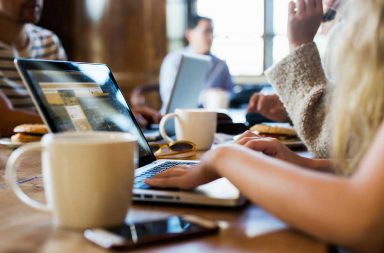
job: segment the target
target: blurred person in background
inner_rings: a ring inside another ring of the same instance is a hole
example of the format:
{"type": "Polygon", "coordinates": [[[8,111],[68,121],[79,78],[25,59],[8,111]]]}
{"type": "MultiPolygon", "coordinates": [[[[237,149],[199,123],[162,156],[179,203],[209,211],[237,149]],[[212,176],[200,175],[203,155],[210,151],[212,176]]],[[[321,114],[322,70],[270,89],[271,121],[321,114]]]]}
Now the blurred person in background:
{"type": "Polygon", "coordinates": [[[211,57],[211,65],[206,78],[206,88],[218,88],[232,93],[234,85],[226,63],[215,56],[211,53],[211,49],[213,41],[213,24],[210,18],[198,16],[193,16],[188,24],[188,27],[185,33],[185,36],[189,44],[186,48],[168,54],[164,59],[161,66],[160,75],[160,93],[162,101],[162,107],[161,112],[164,112],[169,100],[183,52],[184,53],[192,53],[196,54],[207,55],[211,57]]]}
{"type": "Polygon", "coordinates": [[[37,113],[30,97],[15,67],[13,61],[17,57],[56,60],[65,60],[66,56],[65,52],[58,37],[52,32],[41,27],[35,25],[40,19],[43,8],[44,0],[0,0],[0,116],[0,135],[7,136],[12,134],[12,129],[17,125],[24,123],[42,123],[41,118],[37,113]]]}
{"type": "MultiPolygon", "coordinates": [[[[15,126],[24,123],[43,123],[36,110],[30,97],[16,69],[13,62],[16,57],[41,59],[52,60],[67,60],[66,54],[58,37],[51,31],[35,25],[40,20],[43,9],[44,0],[0,0],[0,116],[0,136],[7,136],[11,135],[15,126]]],[[[158,123],[161,117],[160,113],[146,106],[131,108],[138,121],[141,126],[145,127],[150,123],[158,123]]]]}

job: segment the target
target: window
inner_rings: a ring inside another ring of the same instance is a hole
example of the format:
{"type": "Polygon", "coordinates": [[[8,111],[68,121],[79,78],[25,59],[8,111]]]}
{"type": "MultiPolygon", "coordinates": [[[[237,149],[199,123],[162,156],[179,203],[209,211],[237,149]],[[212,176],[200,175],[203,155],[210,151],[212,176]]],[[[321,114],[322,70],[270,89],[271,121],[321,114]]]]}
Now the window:
{"type": "Polygon", "coordinates": [[[198,15],[207,16],[213,19],[215,36],[212,49],[213,53],[226,61],[230,69],[232,75],[258,75],[262,73],[263,69],[263,57],[264,45],[263,41],[264,29],[264,2],[261,0],[198,0],[196,3],[196,11],[198,15]]]}
{"type": "MultiPolygon", "coordinates": [[[[264,70],[288,54],[289,50],[287,35],[288,4],[290,0],[195,0],[194,10],[196,14],[209,17],[213,19],[215,30],[215,36],[212,48],[212,52],[219,57],[227,62],[232,76],[257,76],[262,74],[264,70]]],[[[320,47],[324,47],[325,41],[320,35],[317,41],[320,47]]]]}

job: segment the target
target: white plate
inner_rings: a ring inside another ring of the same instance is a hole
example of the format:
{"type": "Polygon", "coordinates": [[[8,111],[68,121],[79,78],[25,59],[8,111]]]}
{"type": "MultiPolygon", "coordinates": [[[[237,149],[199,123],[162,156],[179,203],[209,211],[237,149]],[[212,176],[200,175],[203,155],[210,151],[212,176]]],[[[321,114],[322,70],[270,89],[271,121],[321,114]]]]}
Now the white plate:
{"type": "Polygon", "coordinates": [[[12,149],[15,149],[19,147],[25,143],[15,143],[11,142],[10,138],[1,138],[0,141],[0,145],[5,146],[12,149]]]}
{"type": "MultiPolygon", "coordinates": [[[[298,148],[303,147],[305,146],[303,142],[299,139],[294,138],[296,139],[280,140],[279,140],[280,142],[290,148],[298,148]]],[[[232,138],[236,141],[241,135],[242,134],[238,135],[237,135],[232,138]]]]}
{"type": "Polygon", "coordinates": [[[287,147],[292,148],[296,148],[303,147],[305,146],[303,142],[301,140],[297,139],[294,139],[290,140],[281,140],[280,142],[287,146],[287,147]]]}

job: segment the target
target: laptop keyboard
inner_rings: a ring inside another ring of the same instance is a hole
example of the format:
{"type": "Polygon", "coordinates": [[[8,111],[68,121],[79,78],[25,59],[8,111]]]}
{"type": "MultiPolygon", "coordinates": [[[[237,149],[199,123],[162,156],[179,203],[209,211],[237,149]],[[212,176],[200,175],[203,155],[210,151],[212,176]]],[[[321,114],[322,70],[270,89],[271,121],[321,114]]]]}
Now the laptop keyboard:
{"type": "Polygon", "coordinates": [[[144,180],[148,179],[159,173],[164,171],[169,168],[173,167],[177,165],[192,165],[197,163],[195,162],[174,162],[168,161],[154,167],[135,177],[135,181],[133,187],[134,188],[144,189],[148,189],[151,187],[144,183],[144,180]]]}

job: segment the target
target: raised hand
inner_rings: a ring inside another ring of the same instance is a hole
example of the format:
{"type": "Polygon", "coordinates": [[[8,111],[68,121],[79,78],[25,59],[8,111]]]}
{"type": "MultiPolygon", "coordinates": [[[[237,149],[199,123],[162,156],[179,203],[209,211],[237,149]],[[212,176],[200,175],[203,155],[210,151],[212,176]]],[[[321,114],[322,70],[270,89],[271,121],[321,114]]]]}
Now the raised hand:
{"type": "Polygon", "coordinates": [[[288,37],[291,51],[297,48],[302,45],[313,41],[316,34],[320,26],[322,20],[323,12],[323,4],[322,0],[297,0],[296,4],[293,0],[289,4],[288,27],[288,37]]]}

